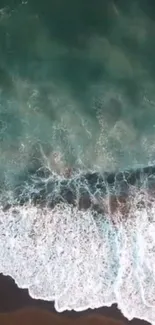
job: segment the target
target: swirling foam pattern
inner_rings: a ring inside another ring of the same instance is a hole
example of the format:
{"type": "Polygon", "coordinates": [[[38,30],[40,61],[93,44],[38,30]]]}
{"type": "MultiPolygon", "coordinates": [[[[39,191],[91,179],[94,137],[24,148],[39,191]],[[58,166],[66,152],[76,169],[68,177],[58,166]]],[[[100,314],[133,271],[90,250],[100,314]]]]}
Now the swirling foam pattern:
{"type": "MultiPolygon", "coordinates": [[[[116,302],[123,313],[129,320],[135,317],[146,320],[155,325],[155,206],[153,198],[153,187],[149,187],[154,176],[142,177],[137,172],[137,180],[133,185],[133,179],[129,178],[129,187],[127,195],[129,206],[126,216],[121,216],[121,209],[117,209],[112,216],[109,207],[109,213],[94,212],[92,206],[80,210],[77,204],[72,204],[62,200],[51,207],[47,204],[42,205],[34,203],[32,199],[32,193],[29,192],[29,198],[21,203],[11,204],[6,210],[1,204],[0,215],[0,270],[3,274],[12,276],[20,288],[28,288],[29,292],[32,297],[51,301],[55,300],[55,308],[60,312],[73,309],[77,311],[104,306],[110,306],[116,302]]],[[[106,186],[106,191],[110,189],[107,197],[111,195],[113,186],[114,177],[111,173],[111,178],[106,175],[104,179],[109,181],[106,186]]],[[[50,180],[43,179],[44,184],[50,180]]],[[[96,196],[93,190],[90,194],[96,196]]],[[[118,177],[115,177],[115,185],[118,177]]],[[[61,185],[59,180],[57,187],[61,185]]],[[[119,182],[121,174],[118,175],[119,182]]],[[[104,188],[104,196],[106,196],[104,188]]]]}

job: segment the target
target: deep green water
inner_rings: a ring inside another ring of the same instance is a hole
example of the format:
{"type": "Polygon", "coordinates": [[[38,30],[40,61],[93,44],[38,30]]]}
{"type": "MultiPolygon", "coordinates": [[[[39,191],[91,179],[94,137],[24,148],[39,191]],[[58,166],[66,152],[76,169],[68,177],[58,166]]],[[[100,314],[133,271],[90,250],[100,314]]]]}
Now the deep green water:
{"type": "Polygon", "coordinates": [[[48,164],[53,168],[51,155],[53,151],[61,152],[63,163],[75,168],[108,170],[130,168],[135,168],[140,165],[154,164],[155,158],[155,38],[154,3],[150,1],[97,1],[46,0],[42,1],[32,0],[27,2],[15,1],[6,2],[1,0],[0,21],[0,178],[7,186],[16,183],[19,176],[31,167],[37,168],[42,164],[48,164]]]}

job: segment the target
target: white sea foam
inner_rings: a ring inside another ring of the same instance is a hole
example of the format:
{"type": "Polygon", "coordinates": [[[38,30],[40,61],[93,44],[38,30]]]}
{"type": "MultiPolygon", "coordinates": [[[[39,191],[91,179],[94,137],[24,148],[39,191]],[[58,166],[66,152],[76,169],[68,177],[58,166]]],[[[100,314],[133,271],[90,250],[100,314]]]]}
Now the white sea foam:
{"type": "Polygon", "coordinates": [[[155,325],[155,212],[155,202],[147,202],[147,195],[138,193],[132,203],[132,208],[125,222],[121,222],[118,228],[114,227],[108,216],[93,216],[91,210],[80,211],[75,207],[64,204],[57,205],[53,210],[33,206],[29,204],[15,208],[11,208],[4,213],[1,207],[0,216],[0,272],[13,277],[20,288],[28,288],[32,297],[51,301],[54,300],[56,309],[60,312],[73,309],[77,311],[104,306],[109,306],[116,302],[124,315],[130,320],[135,317],[146,320],[155,325]],[[145,198],[146,205],[138,209],[138,202],[145,198]]]}

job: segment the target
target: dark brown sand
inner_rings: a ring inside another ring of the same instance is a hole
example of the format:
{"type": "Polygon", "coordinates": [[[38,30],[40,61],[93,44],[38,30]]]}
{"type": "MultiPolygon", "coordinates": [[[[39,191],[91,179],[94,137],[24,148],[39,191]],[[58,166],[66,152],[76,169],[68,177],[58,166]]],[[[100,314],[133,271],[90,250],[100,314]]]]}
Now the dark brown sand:
{"type": "Polygon", "coordinates": [[[68,317],[57,315],[44,310],[40,310],[36,308],[31,309],[26,308],[15,312],[0,315],[0,324],[5,325],[36,325],[34,324],[41,325],[72,325],[83,325],[81,324],[90,325],[102,325],[106,324],[113,325],[123,325],[123,322],[97,315],[81,317],[76,318],[72,319],[68,317]]]}
{"type": "Polygon", "coordinates": [[[71,324],[80,325],[84,324],[95,325],[100,325],[108,324],[115,325],[119,324],[121,325],[125,324],[136,325],[145,325],[150,324],[146,322],[141,320],[135,319],[129,322],[121,313],[118,309],[116,305],[114,305],[111,307],[104,307],[99,309],[93,310],[88,310],[84,312],[70,312],[56,313],[53,302],[49,302],[38,300],[32,299],[29,295],[27,289],[19,289],[12,278],[4,275],[0,274],[0,325],[40,325],[67,324],[65,325],[71,324]]]}

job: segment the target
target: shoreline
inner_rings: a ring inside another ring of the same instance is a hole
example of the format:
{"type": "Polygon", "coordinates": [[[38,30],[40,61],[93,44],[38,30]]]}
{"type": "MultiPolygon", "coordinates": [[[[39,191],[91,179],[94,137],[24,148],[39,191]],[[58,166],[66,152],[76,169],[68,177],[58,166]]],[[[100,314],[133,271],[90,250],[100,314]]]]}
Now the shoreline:
{"type": "Polygon", "coordinates": [[[80,319],[79,323],[81,324],[81,316],[84,324],[87,323],[88,318],[93,319],[98,317],[102,320],[101,323],[104,324],[104,319],[106,319],[105,323],[113,321],[119,322],[123,322],[124,324],[137,325],[148,325],[151,323],[138,319],[134,318],[134,319],[130,321],[126,318],[122,314],[115,304],[110,307],[104,307],[97,309],[93,310],[89,309],[83,312],[67,311],[60,313],[57,312],[54,307],[54,303],[46,301],[33,299],[28,293],[28,289],[20,289],[16,284],[14,280],[9,276],[5,276],[2,274],[0,274],[0,323],[3,325],[1,321],[1,316],[5,314],[10,314],[10,318],[13,313],[16,314],[23,313],[23,315],[31,313],[32,310],[34,310],[35,314],[42,313],[44,318],[44,314],[48,313],[51,314],[51,319],[56,316],[59,318],[59,322],[61,323],[65,322],[66,319],[74,321],[77,320],[77,325],[79,317],[80,319]]]}

